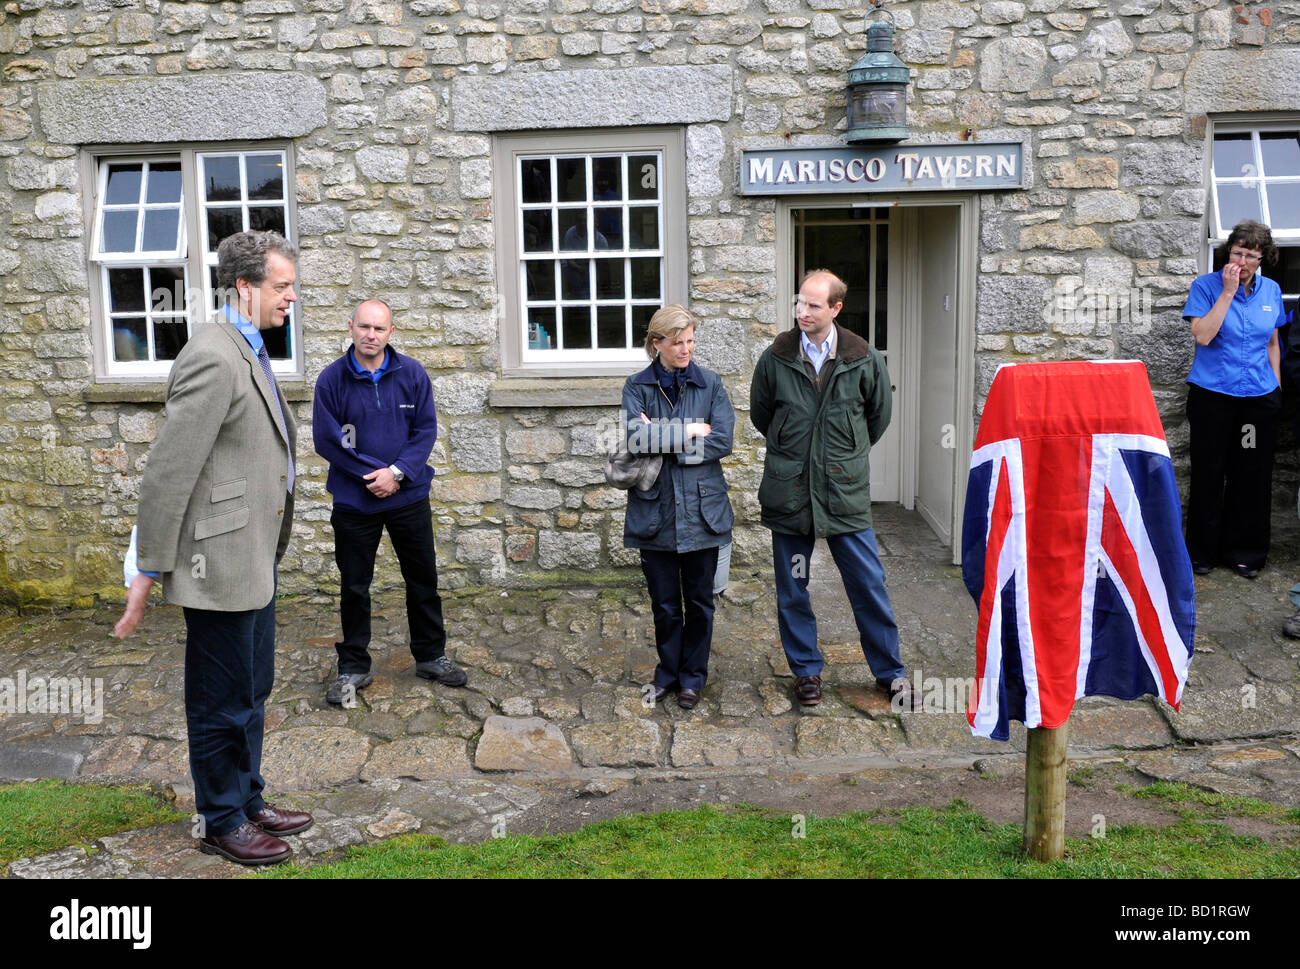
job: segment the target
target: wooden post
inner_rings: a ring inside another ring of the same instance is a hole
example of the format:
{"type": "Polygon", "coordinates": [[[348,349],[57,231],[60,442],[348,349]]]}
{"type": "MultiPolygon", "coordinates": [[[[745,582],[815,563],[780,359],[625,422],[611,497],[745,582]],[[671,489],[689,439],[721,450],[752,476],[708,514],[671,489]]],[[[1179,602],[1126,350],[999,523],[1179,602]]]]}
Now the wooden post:
{"type": "Polygon", "coordinates": [[[1068,740],[1068,722],[1055,729],[1029,728],[1026,758],[1024,852],[1037,861],[1062,860],[1064,853],[1064,831],[1066,788],[1066,760],[1068,740]]]}

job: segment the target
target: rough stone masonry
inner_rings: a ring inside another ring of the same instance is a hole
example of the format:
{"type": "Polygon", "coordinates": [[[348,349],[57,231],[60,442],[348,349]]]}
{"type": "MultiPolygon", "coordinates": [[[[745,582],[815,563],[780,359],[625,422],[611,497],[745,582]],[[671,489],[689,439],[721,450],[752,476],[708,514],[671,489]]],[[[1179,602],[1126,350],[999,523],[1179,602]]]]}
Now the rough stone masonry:
{"type": "MultiPolygon", "coordinates": [[[[15,0],[0,7],[0,346],[0,597],[12,603],[67,603],[120,594],[120,561],[134,517],[143,461],[163,419],[160,384],[97,383],[89,297],[87,146],[264,138],[293,142],[305,360],[303,380],[286,382],[303,430],[298,456],[299,516],[280,580],[286,593],[335,590],[324,464],[310,449],[310,386],[338,351],[349,306],[380,294],[397,309],[400,346],[430,369],[443,426],[434,457],[438,551],[448,583],[550,583],[634,564],[621,545],[623,494],[604,487],[599,423],[616,413],[608,386],[570,380],[560,393],[514,396],[503,387],[498,316],[491,131],[665,123],[685,127],[688,238],[689,303],[702,319],[699,359],[723,374],[742,418],[728,471],[738,515],[736,563],[766,561],[755,499],[762,441],[744,419],[752,364],[785,320],[776,308],[775,200],[735,194],[737,154],[744,148],[842,143],[846,70],[863,50],[865,5],[848,0],[265,0],[173,3],[156,0],[15,0]],[[540,117],[527,93],[555,99],[540,117]]],[[[890,3],[899,56],[912,67],[908,114],[914,141],[1023,141],[1027,187],[981,196],[976,313],[976,414],[996,366],[1006,361],[1124,357],[1145,360],[1176,455],[1186,448],[1181,403],[1193,346],[1178,313],[1205,241],[1208,114],[1295,110],[1300,103],[1300,2],[1232,7],[1223,0],[1007,0],[890,3]],[[1080,287],[1145,292],[1155,312],[1141,327],[1049,312],[1057,296],[1080,287]]]]}

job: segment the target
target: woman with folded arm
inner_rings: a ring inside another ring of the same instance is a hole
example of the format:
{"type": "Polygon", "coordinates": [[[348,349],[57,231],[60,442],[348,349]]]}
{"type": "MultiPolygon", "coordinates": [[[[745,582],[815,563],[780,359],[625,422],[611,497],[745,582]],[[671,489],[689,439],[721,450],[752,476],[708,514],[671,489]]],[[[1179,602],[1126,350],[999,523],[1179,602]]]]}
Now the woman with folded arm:
{"type": "Polygon", "coordinates": [[[630,488],[623,545],[638,549],[652,602],[658,658],[654,679],[656,704],[676,688],[680,708],[695,708],[707,678],[714,614],[714,580],[720,547],[730,543],[733,515],[720,460],[732,451],[734,412],[719,375],[692,362],[698,320],[681,305],[670,305],[658,310],[650,320],[645,347],[652,364],[626,380],[622,400],[630,454],[662,454],[663,462],[657,478],[646,488],[630,488]]]}

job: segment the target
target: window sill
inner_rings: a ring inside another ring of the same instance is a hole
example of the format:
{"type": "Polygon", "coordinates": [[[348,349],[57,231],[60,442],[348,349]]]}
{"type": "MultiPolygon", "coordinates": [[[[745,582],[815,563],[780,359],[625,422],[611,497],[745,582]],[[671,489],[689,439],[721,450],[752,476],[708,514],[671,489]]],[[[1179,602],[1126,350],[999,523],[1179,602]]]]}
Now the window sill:
{"type": "Polygon", "coordinates": [[[553,378],[505,378],[493,382],[488,403],[493,407],[507,408],[616,406],[620,404],[625,377],[557,377],[553,378]]]}
{"type": "MultiPolygon", "coordinates": [[[[151,403],[162,404],[165,400],[165,380],[154,383],[132,382],[103,382],[91,384],[83,393],[83,399],[89,403],[151,403]]],[[[276,380],[287,401],[292,402],[311,401],[313,387],[304,381],[276,380]]]]}

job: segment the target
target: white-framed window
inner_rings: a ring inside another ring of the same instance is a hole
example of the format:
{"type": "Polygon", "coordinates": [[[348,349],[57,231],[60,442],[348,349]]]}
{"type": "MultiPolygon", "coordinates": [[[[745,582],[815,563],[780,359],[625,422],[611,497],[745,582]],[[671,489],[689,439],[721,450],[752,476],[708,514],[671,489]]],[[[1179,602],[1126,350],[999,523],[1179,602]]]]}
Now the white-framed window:
{"type": "MultiPolygon", "coordinates": [[[[163,378],[195,327],[218,308],[216,270],[218,245],[228,235],[252,229],[273,229],[294,242],[290,146],[276,145],[91,151],[87,156],[94,191],[90,235],[92,314],[94,320],[97,376],[115,380],[155,380],[163,378]]],[[[274,371],[286,374],[302,373],[301,329],[293,310],[284,328],[263,332],[274,371]]]]}
{"type": "Polygon", "coordinates": [[[1241,220],[1251,219],[1268,225],[1281,256],[1277,266],[1265,269],[1263,273],[1279,283],[1288,312],[1300,302],[1300,119],[1253,122],[1224,121],[1214,124],[1211,140],[1211,194],[1209,212],[1208,264],[1213,272],[1223,267],[1214,253],[1241,220]]]}
{"type": "Polygon", "coordinates": [[[681,130],[648,128],[499,136],[494,143],[494,189],[500,202],[497,228],[504,370],[511,372],[562,375],[625,373],[645,364],[644,341],[650,316],[668,302],[685,302],[684,146],[681,130]]]}

